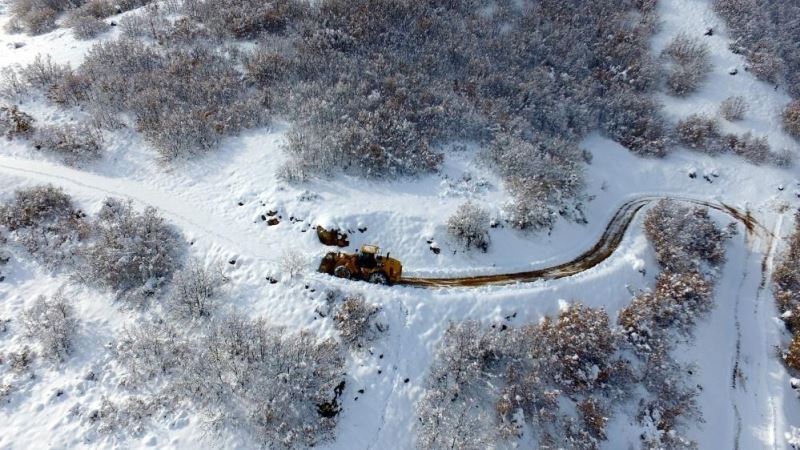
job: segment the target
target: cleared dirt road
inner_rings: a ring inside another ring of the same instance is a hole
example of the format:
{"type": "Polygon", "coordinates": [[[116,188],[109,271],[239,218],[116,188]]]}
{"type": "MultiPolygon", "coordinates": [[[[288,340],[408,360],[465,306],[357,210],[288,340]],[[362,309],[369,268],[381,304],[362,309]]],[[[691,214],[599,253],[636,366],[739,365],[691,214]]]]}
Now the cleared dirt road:
{"type": "Polygon", "coordinates": [[[749,213],[723,203],[717,203],[676,196],[663,195],[665,196],[645,196],[628,201],[619,208],[606,227],[600,239],[593,247],[574,259],[554,266],[527,271],[463,277],[443,278],[403,278],[400,283],[404,285],[433,288],[452,287],[473,287],[514,283],[567,277],[593,268],[608,258],[616,250],[637,213],[646,206],[663,199],[671,199],[720,211],[730,216],[744,225],[748,233],[759,231],[769,233],[749,213]]]}

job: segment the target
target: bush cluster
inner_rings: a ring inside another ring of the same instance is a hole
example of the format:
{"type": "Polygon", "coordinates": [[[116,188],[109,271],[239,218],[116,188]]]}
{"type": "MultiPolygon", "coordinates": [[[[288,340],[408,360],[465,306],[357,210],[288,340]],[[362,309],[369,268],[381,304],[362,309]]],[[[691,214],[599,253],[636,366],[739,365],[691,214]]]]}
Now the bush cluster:
{"type": "Polygon", "coordinates": [[[725,153],[731,153],[744,158],[754,164],[763,164],[767,163],[779,166],[785,166],[791,163],[791,153],[772,151],[766,137],[762,136],[758,137],[749,132],[740,135],[732,134],[721,134],[718,121],[714,118],[697,114],[694,114],[677,122],[675,129],[676,141],[690,149],[714,155],[725,153]]]}
{"type": "Polygon", "coordinates": [[[612,406],[623,397],[632,380],[632,365],[620,355],[620,337],[610,325],[606,311],[573,304],[554,319],[546,319],[543,323],[516,328],[497,325],[487,329],[472,321],[450,325],[441,341],[434,364],[426,380],[425,391],[416,408],[420,416],[418,443],[420,448],[485,448],[495,446],[499,440],[513,440],[521,438],[524,429],[529,427],[540,447],[553,447],[578,449],[597,448],[606,437],[605,424],[612,413],[612,406]]]}
{"type": "Polygon", "coordinates": [[[74,206],[71,198],[60,189],[49,186],[37,186],[16,191],[13,199],[0,206],[0,226],[9,230],[11,239],[21,245],[39,261],[73,271],[76,276],[90,283],[110,288],[122,297],[137,302],[155,294],[182,264],[183,252],[181,234],[157,215],[152,207],[141,212],[135,211],[130,203],[111,198],[107,199],[96,217],[89,218],[74,206]]]}
{"type": "Polygon", "coordinates": [[[76,37],[80,39],[89,39],[106,30],[110,27],[102,19],[142,6],[150,2],[150,0],[124,0],[120,1],[104,0],[9,0],[11,18],[6,29],[11,32],[26,32],[32,35],[37,35],[56,29],[58,25],[57,21],[63,13],[67,13],[63,24],[72,28],[76,37]]]}
{"type": "Polygon", "coordinates": [[[800,30],[797,26],[796,19],[800,14],[800,4],[792,1],[782,0],[765,3],[748,0],[715,0],[715,11],[726,21],[735,41],[730,45],[733,50],[744,55],[748,62],[748,69],[761,79],[773,83],[780,83],[785,80],[789,93],[796,98],[800,97],[800,49],[796,44],[800,39],[800,30]]]}
{"type": "Polygon", "coordinates": [[[713,306],[713,280],[705,272],[714,270],[724,262],[724,242],[726,235],[710,218],[706,209],[683,207],[672,201],[663,200],[649,211],[645,219],[645,231],[663,271],[658,275],[654,289],[636,295],[629,306],[620,311],[618,322],[627,345],[642,361],[644,375],[642,381],[649,394],[641,401],[637,418],[647,431],[642,436],[644,448],[692,448],[696,445],[684,435],[685,428],[694,421],[702,419],[702,413],[697,403],[698,387],[690,385],[685,375],[691,369],[676,361],[671,354],[680,338],[690,338],[698,320],[709,313],[713,306]]]}
{"type": "Polygon", "coordinates": [[[711,69],[709,50],[707,45],[695,38],[691,38],[681,33],[673,39],[663,51],[662,56],[666,58],[671,65],[667,77],[667,87],[669,92],[680,97],[686,96],[696,91],[711,69]]]}
{"type": "Polygon", "coordinates": [[[795,228],[787,240],[787,247],[776,264],[773,274],[774,287],[773,292],[783,319],[788,329],[792,333],[793,338],[791,343],[784,353],[784,360],[789,367],[796,371],[800,371],[800,337],[800,212],[795,217],[795,228]]]}
{"type": "Polygon", "coordinates": [[[688,207],[671,200],[661,200],[647,212],[644,223],[645,232],[655,251],[657,260],[664,270],[675,273],[684,273],[703,270],[704,268],[716,266],[724,262],[724,254],[725,234],[710,217],[706,208],[700,207],[688,207]]]}
{"type": "Polygon", "coordinates": [[[170,291],[165,300],[168,309],[182,318],[193,319],[211,317],[223,297],[224,286],[229,280],[219,268],[208,268],[202,265],[199,261],[193,260],[174,275],[170,291]]]}
{"type": "MultiPolygon", "coordinates": [[[[290,448],[314,446],[331,438],[340,408],[337,400],[344,387],[343,377],[344,357],[341,346],[333,339],[321,341],[311,334],[303,332],[292,332],[269,326],[262,320],[252,320],[236,314],[231,314],[216,319],[196,334],[187,334],[165,323],[152,323],[129,330],[113,345],[113,353],[128,375],[127,384],[130,389],[143,392],[136,402],[153,406],[146,411],[172,412],[182,405],[189,405],[206,417],[211,428],[229,426],[244,430],[260,445],[273,448],[290,448]]],[[[128,426],[123,421],[121,428],[128,426]]]]}

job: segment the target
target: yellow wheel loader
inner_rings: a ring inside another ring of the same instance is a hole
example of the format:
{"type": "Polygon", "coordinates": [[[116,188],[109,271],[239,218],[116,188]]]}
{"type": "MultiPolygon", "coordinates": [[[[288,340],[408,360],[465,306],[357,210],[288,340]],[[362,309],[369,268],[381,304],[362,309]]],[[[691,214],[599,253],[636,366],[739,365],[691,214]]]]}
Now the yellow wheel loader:
{"type": "Polygon", "coordinates": [[[362,280],[378,284],[394,284],[400,280],[402,273],[402,265],[399,260],[389,257],[388,252],[386,256],[381,256],[379,247],[374,245],[363,245],[359,251],[354,254],[342,252],[329,252],[323,258],[319,267],[319,272],[346,279],[362,280]]]}

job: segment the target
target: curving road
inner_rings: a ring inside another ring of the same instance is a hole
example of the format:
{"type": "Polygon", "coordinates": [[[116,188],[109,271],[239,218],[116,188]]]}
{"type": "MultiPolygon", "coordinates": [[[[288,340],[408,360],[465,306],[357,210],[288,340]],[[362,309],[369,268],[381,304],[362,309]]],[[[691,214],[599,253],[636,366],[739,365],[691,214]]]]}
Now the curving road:
{"type": "Polygon", "coordinates": [[[670,195],[644,196],[626,202],[619,208],[606,227],[600,239],[592,248],[570,261],[550,267],[521,272],[450,278],[402,278],[401,284],[412,286],[433,288],[450,287],[474,287],[488,285],[497,285],[567,277],[591,269],[607,259],[617,249],[630,225],[638,212],[647,205],[663,199],[671,199],[720,211],[730,216],[744,225],[749,234],[758,229],[763,232],[770,233],[753,218],[749,211],[744,211],[723,203],[717,203],[670,195]]]}
{"type": "MultiPolygon", "coordinates": [[[[206,213],[171,195],[156,191],[135,181],[108,177],[42,161],[36,161],[0,156],[0,171],[36,180],[79,189],[86,189],[131,199],[138,203],[158,208],[163,214],[184,226],[214,237],[226,243],[234,249],[257,259],[267,260],[273,246],[228,222],[221,222],[215,215],[206,213]],[[243,236],[248,244],[242,245],[243,236]]],[[[720,211],[743,223],[749,233],[759,230],[771,234],[753,218],[750,213],[722,203],[717,203],[672,195],[648,195],[627,201],[621,206],[612,218],[598,242],[590,249],[573,260],[550,267],[521,272],[446,278],[402,278],[401,285],[430,288],[471,287],[506,284],[567,277],[593,268],[608,258],[616,250],[637,213],[646,206],[662,199],[672,199],[701,206],[720,211]]]]}

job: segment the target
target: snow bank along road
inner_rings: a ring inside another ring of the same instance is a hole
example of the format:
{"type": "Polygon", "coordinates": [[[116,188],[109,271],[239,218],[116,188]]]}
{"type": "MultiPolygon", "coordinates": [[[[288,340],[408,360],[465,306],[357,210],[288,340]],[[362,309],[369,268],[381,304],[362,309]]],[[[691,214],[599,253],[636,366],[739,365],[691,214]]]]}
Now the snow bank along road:
{"type": "MultiPolygon", "coordinates": [[[[131,199],[135,202],[157,208],[166,216],[174,221],[198,232],[212,236],[232,246],[235,250],[259,259],[267,260],[273,245],[256,236],[227,222],[222,222],[212,214],[207,213],[171,195],[152,190],[135,181],[107,177],[45,162],[13,158],[0,156],[0,171],[34,180],[131,199]]],[[[520,272],[449,278],[402,278],[401,285],[432,288],[453,287],[472,287],[527,282],[544,279],[554,279],[566,277],[591,269],[605,260],[617,249],[634,218],[645,206],[666,198],[707,207],[727,214],[743,224],[749,233],[759,232],[770,236],[770,231],[763,227],[747,212],[728,205],[673,195],[647,195],[630,200],[622,205],[614,215],[597,243],[591,248],[573,260],[555,266],[520,272]]]]}

